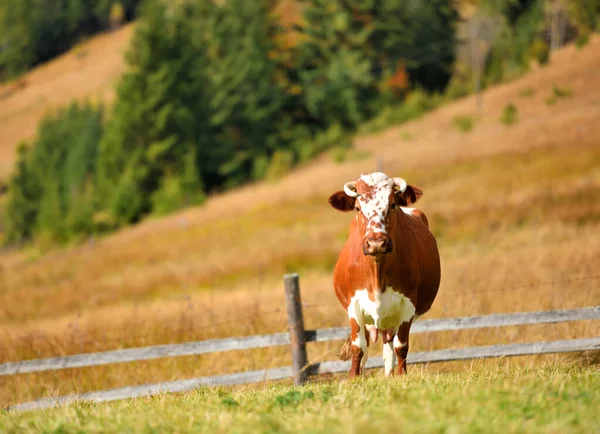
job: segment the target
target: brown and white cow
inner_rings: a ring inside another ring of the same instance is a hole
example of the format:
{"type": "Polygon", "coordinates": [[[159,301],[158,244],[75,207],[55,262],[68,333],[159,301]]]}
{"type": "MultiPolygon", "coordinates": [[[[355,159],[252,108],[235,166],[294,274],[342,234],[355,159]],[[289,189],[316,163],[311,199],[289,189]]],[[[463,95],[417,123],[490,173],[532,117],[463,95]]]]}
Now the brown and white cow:
{"type": "Polygon", "coordinates": [[[343,190],[332,194],[329,199],[330,205],[341,211],[356,211],[356,217],[351,223],[349,236],[339,256],[334,272],[334,288],[339,301],[347,311],[350,323],[351,333],[340,355],[343,360],[353,359],[349,375],[353,377],[360,374],[366,363],[370,341],[375,342],[382,335],[383,347],[384,369],[386,376],[392,376],[396,355],[398,359],[398,374],[406,374],[406,359],[409,347],[409,333],[412,321],[429,310],[437,294],[441,278],[440,260],[436,240],[429,230],[427,219],[421,211],[409,207],[424,194],[417,186],[408,185],[402,178],[390,178],[383,173],[377,172],[362,176],[356,181],[346,183],[343,190]]]}

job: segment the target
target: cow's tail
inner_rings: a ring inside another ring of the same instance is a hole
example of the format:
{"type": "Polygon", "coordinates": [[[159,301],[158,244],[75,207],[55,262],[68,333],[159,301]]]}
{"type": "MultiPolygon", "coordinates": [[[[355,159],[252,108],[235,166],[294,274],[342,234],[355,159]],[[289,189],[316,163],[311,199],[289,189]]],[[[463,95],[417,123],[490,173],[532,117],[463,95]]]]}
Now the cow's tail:
{"type": "Polygon", "coordinates": [[[340,352],[338,356],[342,361],[346,361],[351,359],[352,357],[352,353],[351,348],[352,344],[351,335],[349,335],[340,351],[340,352]]]}

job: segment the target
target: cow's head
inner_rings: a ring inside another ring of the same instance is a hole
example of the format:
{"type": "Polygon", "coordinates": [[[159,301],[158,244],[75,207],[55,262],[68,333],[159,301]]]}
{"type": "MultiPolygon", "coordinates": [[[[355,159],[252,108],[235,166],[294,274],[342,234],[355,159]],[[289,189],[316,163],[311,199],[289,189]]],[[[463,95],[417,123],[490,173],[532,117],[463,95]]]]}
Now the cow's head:
{"type": "Polygon", "coordinates": [[[356,210],[357,216],[357,228],[363,236],[363,251],[365,255],[378,256],[392,252],[394,247],[390,234],[395,230],[396,212],[402,212],[398,207],[412,205],[423,195],[422,190],[417,187],[407,184],[403,178],[390,178],[383,173],[376,172],[367,175],[363,175],[356,181],[346,182],[343,191],[339,191],[331,195],[329,199],[331,206],[341,211],[349,211],[356,210]]]}

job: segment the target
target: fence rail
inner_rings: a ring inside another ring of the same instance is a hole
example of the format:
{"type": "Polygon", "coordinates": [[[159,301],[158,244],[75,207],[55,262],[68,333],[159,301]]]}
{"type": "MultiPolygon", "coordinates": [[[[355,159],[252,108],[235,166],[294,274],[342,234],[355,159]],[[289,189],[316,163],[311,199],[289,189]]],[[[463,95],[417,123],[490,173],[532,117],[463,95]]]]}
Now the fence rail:
{"type": "MultiPolygon", "coordinates": [[[[23,361],[0,364],[0,376],[72,368],[77,368],[154,359],[166,357],[184,356],[286,345],[292,346],[292,366],[153,384],[148,384],[53,398],[46,398],[12,406],[8,410],[26,410],[49,407],[79,400],[98,402],[158,394],[164,392],[178,392],[190,390],[203,385],[229,385],[293,378],[296,384],[303,384],[310,375],[348,371],[351,362],[329,361],[312,364],[308,363],[306,352],[306,342],[320,342],[345,339],[350,330],[346,327],[312,330],[304,330],[298,275],[285,275],[285,283],[289,333],[230,338],[136,348],[23,361]]],[[[411,333],[437,332],[458,330],[600,319],[600,306],[574,309],[490,315],[417,321],[411,328],[411,333]]],[[[407,360],[408,364],[513,356],[582,351],[600,350],[600,337],[591,338],[517,344],[499,345],[410,353],[407,360]]],[[[366,368],[383,367],[382,357],[374,357],[367,361],[366,368]]]]}
{"type": "MultiPolygon", "coordinates": [[[[10,411],[20,411],[47,408],[79,401],[102,402],[153,395],[162,393],[191,391],[201,386],[226,385],[236,385],[252,383],[263,381],[273,381],[291,378],[295,375],[291,366],[269,369],[175,381],[126,387],[96,392],[70,395],[54,398],[45,398],[9,407],[10,411]]],[[[407,359],[407,364],[414,364],[500,357],[600,350],[600,337],[593,338],[518,344],[499,345],[409,353],[407,359]]],[[[310,375],[317,375],[345,372],[350,368],[350,362],[328,361],[309,365],[307,370],[310,375]]],[[[367,362],[365,368],[380,368],[384,366],[382,357],[370,357],[367,362]]]]}
{"type": "MultiPolygon", "coordinates": [[[[0,364],[0,376],[72,368],[88,367],[108,364],[140,361],[168,357],[198,355],[209,353],[290,345],[291,341],[288,333],[248,336],[191,342],[179,344],[170,344],[118,350],[30,360],[0,364]]],[[[415,322],[411,329],[411,334],[418,333],[463,330],[468,329],[537,324],[600,319],[600,306],[563,310],[537,312],[526,312],[506,314],[425,320],[415,322]]],[[[315,330],[308,330],[304,332],[306,342],[321,342],[346,339],[350,329],[346,327],[315,330]]]]}

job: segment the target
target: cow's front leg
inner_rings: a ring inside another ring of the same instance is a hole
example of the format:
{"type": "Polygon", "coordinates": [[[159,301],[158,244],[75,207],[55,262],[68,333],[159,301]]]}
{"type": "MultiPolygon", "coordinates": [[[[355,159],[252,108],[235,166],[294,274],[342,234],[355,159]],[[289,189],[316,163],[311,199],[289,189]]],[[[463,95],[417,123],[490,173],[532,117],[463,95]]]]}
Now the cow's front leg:
{"type": "Polygon", "coordinates": [[[398,331],[398,325],[390,330],[384,331],[383,355],[384,365],[384,372],[386,377],[390,377],[393,376],[393,371],[395,364],[396,360],[396,356],[394,346],[394,340],[398,331]]]}
{"type": "Polygon", "coordinates": [[[363,350],[363,355],[361,361],[361,373],[365,372],[364,371],[365,366],[368,359],[370,342],[369,335],[369,331],[366,327],[366,325],[361,329],[364,331],[364,335],[365,345],[366,345],[363,350]]]}
{"type": "Polygon", "coordinates": [[[355,306],[351,306],[348,310],[351,333],[351,344],[352,364],[349,373],[350,378],[360,375],[368,356],[368,345],[366,329],[362,316],[359,311],[355,306]]]}
{"type": "Polygon", "coordinates": [[[390,377],[393,375],[393,371],[396,359],[396,358],[393,346],[393,342],[383,343],[383,352],[384,368],[384,372],[386,377],[390,377]]]}
{"type": "Polygon", "coordinates": [[[400,326],[396,335],[393,342],[394,351],[397,357],[398,361],[398,369],[397,371],[398,375],[402,375],[406,374],[407,370],[406,365],[406,359],[408,354],[409,346],[409,334],[412,320],[407,322],[403,322],[400,326]]]}

